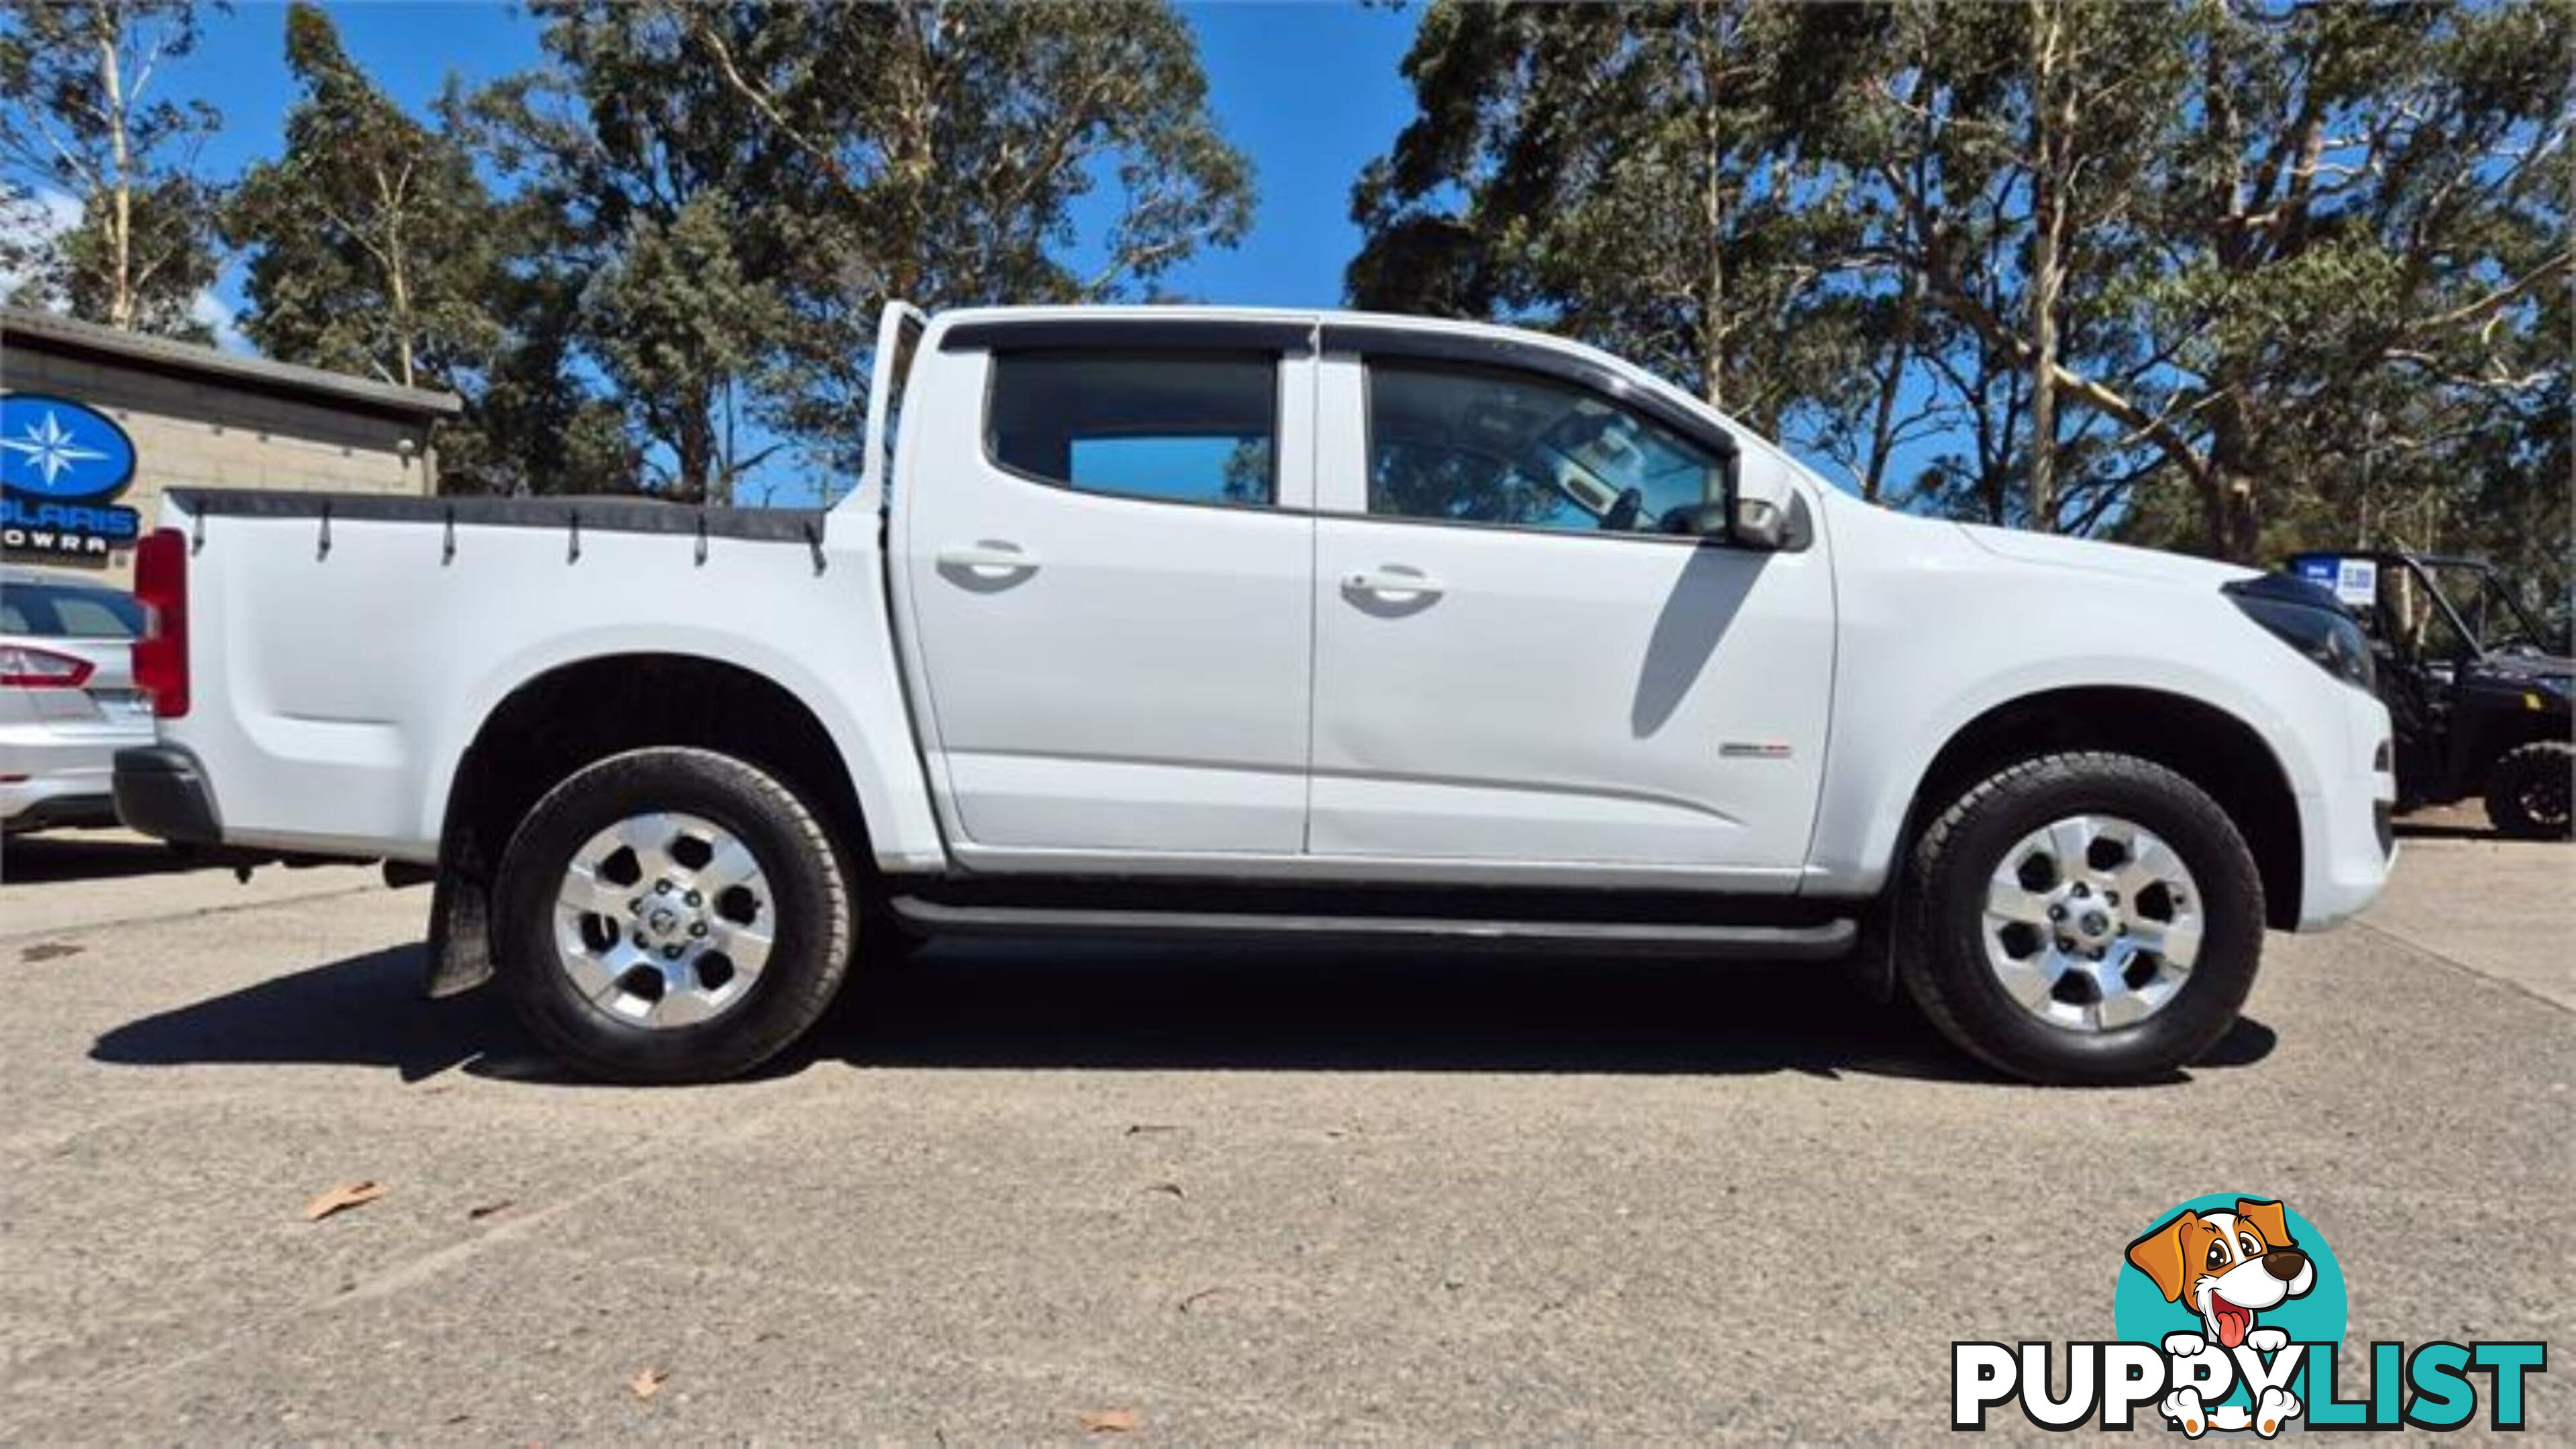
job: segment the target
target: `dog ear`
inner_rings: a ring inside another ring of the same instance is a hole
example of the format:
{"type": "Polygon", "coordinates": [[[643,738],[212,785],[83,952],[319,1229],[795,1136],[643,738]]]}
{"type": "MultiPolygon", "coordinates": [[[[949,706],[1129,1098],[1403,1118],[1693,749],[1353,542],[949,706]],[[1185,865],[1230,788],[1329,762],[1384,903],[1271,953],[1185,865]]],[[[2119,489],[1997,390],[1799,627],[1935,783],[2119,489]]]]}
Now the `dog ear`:
{"type": "Polygon", "coordinates": [[[2187,1210],[2130,1244],[2127,1254],[2128,1261],[2151,1279],[2168,1301],[2179,1301],[2190,1278],[2184,1239],[2187,1231],[2202,1226],[2197,1212],[2187,1210]]]}
{"type": "Polygon", "coordinates": [[[2235,1209],[2238,1219],[2251,1221],[2255,1224],[2267,1247],[2289,1247],[2294,1245],[2287,1227],[2284,1206],[2276,1201],[2262,1201],[2239,1199],[2235,1209]]]}

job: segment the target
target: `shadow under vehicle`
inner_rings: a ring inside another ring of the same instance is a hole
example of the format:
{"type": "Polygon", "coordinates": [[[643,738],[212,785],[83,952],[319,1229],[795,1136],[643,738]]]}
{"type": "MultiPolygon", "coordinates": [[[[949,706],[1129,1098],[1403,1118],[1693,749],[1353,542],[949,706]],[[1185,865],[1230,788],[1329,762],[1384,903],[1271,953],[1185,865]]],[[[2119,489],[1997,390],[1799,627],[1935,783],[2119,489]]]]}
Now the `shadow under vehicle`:
{"type": "Polygon", "coordinates": [[[2483,796],[2488,817],[2501,833],[2526,838],[2564,839],[2570,835],[2570,778],[2576,770],[2576,744],[2571,743],[2570,689],[2576,673],[2563,629],[2554,633],[2524,607],[2505,578],[2484,561],[2386,550],[2311,551],[2291,557],[2289,570],[2335,591],[2372,641],[2380,689],[2394,724],[2395,770],[2401,810],[2483,796]]]}

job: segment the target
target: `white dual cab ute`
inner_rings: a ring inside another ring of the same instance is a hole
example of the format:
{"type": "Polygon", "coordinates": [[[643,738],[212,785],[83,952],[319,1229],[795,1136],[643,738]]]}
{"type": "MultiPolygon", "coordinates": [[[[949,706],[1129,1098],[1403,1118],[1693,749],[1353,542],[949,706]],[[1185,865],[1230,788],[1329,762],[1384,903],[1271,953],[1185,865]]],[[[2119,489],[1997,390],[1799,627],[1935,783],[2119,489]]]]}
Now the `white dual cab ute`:
{"type": "Polygon", "coordinates": [[[1967,1051],[2029,1079],[2107,1082],[2170,1074],[2228,1031],[2253,981],[2265,928],[2320,929],[2365,907],[2389,869],[2390,728],[2355,624],[2313,585],[2189,558],[1902,516],[1844,497],[1761,438],[1644,371],[1568,341],[1491,327],[1371,315],[1194,308],[988,309],[927,316],[897,304],[883,322],[859,482],[828,511],[698,508],[642,499],[405,499],[173,490],[140,554],[138,592],[155,617],[136,669],[158,712],[157,743],[118,757],[116,803],[128,824],[174,840],[384,861],[435,881],[429,986],[441,995],[496,977],[536,1036],[584,1071],[628,1081],[697,1081],[742,1073],[799,1037],[851,973],[939,933],[1195,935],[1569,948],[1566,969],[1610,951],[1866,963],[1967,1051]]]}

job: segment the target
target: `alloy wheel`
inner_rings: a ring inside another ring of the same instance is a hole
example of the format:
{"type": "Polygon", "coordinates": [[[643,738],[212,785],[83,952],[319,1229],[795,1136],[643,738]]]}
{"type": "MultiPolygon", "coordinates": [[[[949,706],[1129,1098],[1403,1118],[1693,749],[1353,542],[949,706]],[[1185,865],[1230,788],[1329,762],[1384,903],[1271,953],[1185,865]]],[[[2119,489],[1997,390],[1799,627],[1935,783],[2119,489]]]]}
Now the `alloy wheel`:
{"type": "Polygon", "coordinates": [[[2116,815],[2085,814],[2064,817],[2023,837],[2005,852],[1989,881],[1981,924],[1986,961],[2008,996],[2026,1012],[2058,1028],[2087,1033],[2127,1028],[2165,1008],[2185,985],[2200,949],[2205,921],[2199,886],[2180,854],[2154,832],[2116,815]]]}

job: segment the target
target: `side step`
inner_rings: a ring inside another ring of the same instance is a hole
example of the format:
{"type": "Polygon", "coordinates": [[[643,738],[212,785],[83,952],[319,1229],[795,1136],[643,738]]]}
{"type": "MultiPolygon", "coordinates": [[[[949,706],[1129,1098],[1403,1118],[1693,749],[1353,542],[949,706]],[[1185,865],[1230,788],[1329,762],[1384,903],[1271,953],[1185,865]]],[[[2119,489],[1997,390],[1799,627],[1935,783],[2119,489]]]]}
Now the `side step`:
{"type": "Polygon", "coordinates": [[[1858,938],[1857,924],[1848,918],[1803,925],[1726,925],[1582,921],[1465,919],[1272,912],[1195,912],[951,904],[898,893],[887,904],[905,923],[929,934],[1120,938],[1153,937],[1370,946],[1419,946],[1800,961],[1837,959],[1849,953],[1858,938]]]}

